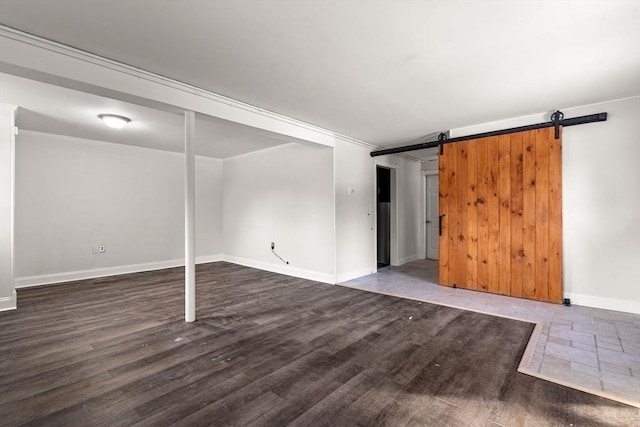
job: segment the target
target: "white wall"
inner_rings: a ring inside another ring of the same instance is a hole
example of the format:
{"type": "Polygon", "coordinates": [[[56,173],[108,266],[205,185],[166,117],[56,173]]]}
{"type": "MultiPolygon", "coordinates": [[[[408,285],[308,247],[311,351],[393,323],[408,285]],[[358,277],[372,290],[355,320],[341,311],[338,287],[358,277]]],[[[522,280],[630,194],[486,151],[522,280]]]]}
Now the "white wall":
{"type": "Polygon", "coordinates": [[[14,264],[13,260],[14,240],[14,144],[14,125],[16,106],[0,104],[0,311],[14,309],[16,308],[16,297],[14,281],[14,264]]]}
{"type": "Polygon", "coordinates": [[[377,271],[376,261],[375,176],[376,165],[392,168],[392,203],[397,210],[391,214],[392,264],[400,265],[420,258],[421,247],[420,162],[394,155],[371,158],[370,153],[374,148],[340,140],[337,140],[335,149],[336,215],[336,282],[342,282],[377,271]],[[353,194],[347,194],[350,187],[355,190],[353,194]]]}
{"type": "Polygon", "coordinates": [[[563,201],[564,283],[565,294],[576,304],[588,305],[625,311],[640,313],[640,98],[588,107],[565,109],[565,116],[570,117],[607,111],[609,115],[607,122],[578,126],[565,129],[563,135],[563,201]]]}
{"type": "Polygon", "coordinates": [[[334,218],[333,149],[293,143],[224,160],[223,232],[225,260],[262,269],[330,283],[334,282],[334,218]],[[277,253],[290,263],[285,264],[271,253],[270,242],[275,242],[277,253]]]}
{"type": "MultiPolygon", "coordinates": [[[[205,262],[209,260],[219,259],[223,253],[223,212],[222,208],[223,194],[223,160],[199,156],[196,156],[195,197],[196,219],[196,252],[197,262],[205,262]]],[[[184,222],[180,224],[184,231],[184,222]]],[[[182,166],[183,157],[179,158],[182,166]]],[[[184,211],[184,201],[182,207],[184,211]]],[[[184,221],[184,216],[180,219],[184,221]]]]}
{"type": "MultiPolygon", "coordinates": [[[[571,299],[573,304],[640,313],[640,97],[612,101],[595,105],[561,109],[567,118],[608,111],[608,121],[570,127],[563,129],[563,250],[564,296],[571,299]]],[[[452,137],[541,122],[550,120],[547,113],[475,126],[451,131],[452,137]]]]}
{"type": "MultiPolygon", "coordinates": [[[[34,132],[22,131],[16,141],[16,180],[15,269],[18,286],[47,283],[157,268],[181,264],[184,256],[184,158],[181,154],[34,132]],[[106,253],[94,253],[99,244],[106,244],[106,253]]],[[[221,255],[222,250],[221,229],[222,165],[220,160],[197,158],[197,254],[209,258],[221,255]]]]}
{"type": "Polygon", "coordinates": [[[369,154],[373,148],[337,140],[335,148],[336,238],[336,279],[337,283],[376,272],[375,219],[375,177],[374,162],[369,154]],[[349,195],[349,188],[353,188],[353,193],[349,195]]]}
{"type": "Polygon", "coordinates": [[[422,166],[420,162],[400,157],[398,159],[400,166],[398,173],[398,202],[399,206],[398,221],[398,257],[399,264],[415,261],[421,257],[422,245],[421,196],[421,182],[422,176],[420,172],[422,166]]]}

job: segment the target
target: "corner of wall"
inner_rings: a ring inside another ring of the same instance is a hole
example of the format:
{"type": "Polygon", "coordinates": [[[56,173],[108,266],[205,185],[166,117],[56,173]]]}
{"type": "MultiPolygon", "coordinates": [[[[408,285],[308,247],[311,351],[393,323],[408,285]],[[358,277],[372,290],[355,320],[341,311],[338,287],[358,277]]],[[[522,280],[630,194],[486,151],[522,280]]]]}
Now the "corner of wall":
{"type": "Polygon", "coordinates": [[[2,311],[15,310],[17,307],[17,294],[15,288],[12,292],[11,296],[8,297],[4,297],[0,298],[0,312],[2,311]]]}
{"type": "Polygon", "coordinates": [[[336,284],[335,277],[333,274],[324,273],[282,265],[279,265],[261,261],[247,259],[239,257],[227,255],[223,255],[223,259],[224,261],[244,266],[261,270],[310,280],[328,284],[336,284]]]}

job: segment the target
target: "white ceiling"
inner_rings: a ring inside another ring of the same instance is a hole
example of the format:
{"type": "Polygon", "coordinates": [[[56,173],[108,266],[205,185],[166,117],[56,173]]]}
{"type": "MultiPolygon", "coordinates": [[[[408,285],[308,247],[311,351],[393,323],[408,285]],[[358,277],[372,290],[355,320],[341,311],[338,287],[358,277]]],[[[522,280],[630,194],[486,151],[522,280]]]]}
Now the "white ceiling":
{"type": "MultiPolygon", "coordinates": [[[[0,0],[0,23],[242,101],[272,111],[381,146],[390,147],[444,130],[640,94],[640,1],[276,1],[146,0],[126,1],[66,0],[46,1],[0,0]]],[[[94,102],[115,103],[78,94],[78,110],[97,112],[94,102]]],[[[165,114],[156,125],[168,127],[182,119],[165,114]]],[[[35,107],[29,120],[44,119],[35,107]]],[[[142,116],[148,112],[142,108],[129,106],[142,116]]],[[[112,108],[126,108],[117,102],[112,108]]]]}

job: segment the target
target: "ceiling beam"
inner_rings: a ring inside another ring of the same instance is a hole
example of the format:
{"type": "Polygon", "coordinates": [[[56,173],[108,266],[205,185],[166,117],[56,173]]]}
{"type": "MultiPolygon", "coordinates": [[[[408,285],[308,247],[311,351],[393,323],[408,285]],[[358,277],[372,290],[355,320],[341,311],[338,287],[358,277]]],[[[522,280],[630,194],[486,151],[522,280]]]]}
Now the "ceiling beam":
{"type": "Polygon", "coordinates": [[[2,48],[2,61],[0,71],[18,74],[22,77],[30,78],[29,73],[49,77],[55,85],[55,79],[64,79],[67,83],[74,82],[85,90],[95,87],[97,94],[108,92],[113,98],[129,102],[133,99],[144,100],[153,103],[175,107],[180,110],[192,111],[290,137],[292,142],[306,141],[325,146],[334,147],[337,135],[330,131],[211,92],[155,74],[7,27],[0,25],[0,44],[2,48]]]}

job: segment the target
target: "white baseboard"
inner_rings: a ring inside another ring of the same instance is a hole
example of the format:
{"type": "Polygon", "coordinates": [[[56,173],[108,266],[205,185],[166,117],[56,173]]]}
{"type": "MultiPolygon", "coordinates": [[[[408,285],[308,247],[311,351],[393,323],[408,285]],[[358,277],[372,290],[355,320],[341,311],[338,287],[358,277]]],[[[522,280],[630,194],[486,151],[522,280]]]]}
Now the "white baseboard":
{"type": "Polygon", "coordinates": [[[636,314],[640,314],[640,300],[624,300],[586,295],[571,293],[565,293],[563,298],[570,298],[572,305],[577,305],[623,312],[636,314]]]}
{"type": "Polygon", "coordinates": [[[401,265],[421,259],[421,258],[418,254],[414,254],[407,257],[400,258],[398,261],[398,265],[401,265]]]}
{"type": "Polygon", "coordinates": [[[280,265],[259,261],[246,259],[228,255],[224,255],[223,260],[227,262],[267,271],[301,278],[320,282],[330,284],[335,284],[334,276],[333,274],[321,273],[309,270],[301,269],[289,266],[284,264],[280,265]]]}
{"type": "Polygon", "coordinates": [[[0,311],[15,310],[17,307],[17,294],[15,290],[13,290],[12,295],[7,297],[4,297],[0,298],[0,311]]]}
{"type": "MultiPolygon", "coordinates": [[[[200,256],[196,257],[196,264],[201,264],[224,261],[223,260],[224,258],[223,254],[216,254],[218,255],[214,255],[200,256]]],[[[183,264],[181,265],[184,265],[184,261],[183,264]]]]}
{"type": "MultiPolygon", "coordinates": [[[[76,271],[56,273],[36,276],[28,276],[16,278],[15,283],[15,288],[22,288],[81,280],[124,274],[164,269],[184,266],[184,259],[172,260],[128,265],[76,271]]],[[[198,264],[221,261],[223,258],[222,254],[217,255],[212,255],[196,257],[196,263],[198,264]]]]}
{"type": "Polygon", "coordinates": [[[367,269],[364,269],[357,271],[342,273],[337,274],[336,279],[336,283],[342,283],[361,277],[369,275],[375,273],[375,268],[371,268],[367,269]]]}

